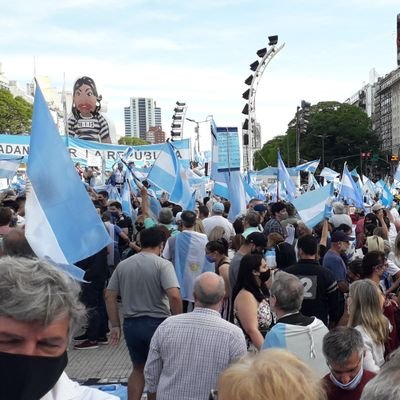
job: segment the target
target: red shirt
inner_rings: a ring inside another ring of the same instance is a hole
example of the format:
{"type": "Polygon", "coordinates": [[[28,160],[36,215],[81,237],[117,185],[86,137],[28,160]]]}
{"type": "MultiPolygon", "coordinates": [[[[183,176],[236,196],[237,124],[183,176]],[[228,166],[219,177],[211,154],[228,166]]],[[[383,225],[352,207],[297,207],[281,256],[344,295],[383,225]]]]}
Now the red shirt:
{"type": "Polygon", "coordinates": [[[340,388],[333,383],[330,378],[328,373],[323,379],[323,383],[327,392],[328,400],[359,400],[365,385],[373,378],[374,378],[376,374],[370,371],[364,370],[363,376],[360,382],[357,387],[353,390],[345,390],[340,388]]]}

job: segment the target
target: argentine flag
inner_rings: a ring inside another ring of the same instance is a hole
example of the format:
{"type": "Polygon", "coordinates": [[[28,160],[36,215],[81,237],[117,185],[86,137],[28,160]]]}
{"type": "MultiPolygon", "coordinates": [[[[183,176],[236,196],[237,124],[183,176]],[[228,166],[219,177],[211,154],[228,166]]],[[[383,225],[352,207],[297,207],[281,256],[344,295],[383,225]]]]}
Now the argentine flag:
{"type": "Polygon", "coordinates": [[[355,206],[360,208],[364,208],[363,198],[363,194],[361,188],[357,185],[349,171],[346,163],[344,166],[341,183],[340,189],[339,196],[343,197],[344,199],[352,201],[355,206]]]}
{"type": "Polygon", "coordinates": [[[111,242],[110,238],[85,189],[75,169],[74,165],[53,121],[42,93],[38,84],[35,95],[27,173],[30,183],[27,187],[26,202],[26,224],[25,231],[28,242],[38,257],[48,257],[57,263],[64,264],[71,264],[91,256],[105,247],[111,242]]]}
{"type": "Polygon", "coordinates": [[[215,272],[214,263],[209,263],[205,257],[205,247],[208,241],[207,236],[204,234],[192,231],[184,231],[179,233],[174,237],[175,243],[175,257],[174,264],[180,288],[182,299],[187,301],[194,302],[193,291],[194,281],[201,273],[209,271],[215,272]]]}
{"type": "Polygon", "coordinates": [[[292,203],[297,210],[303,222],[311,229],[316,225],[321,222],[324,218],[325,213],[325,209],[330,198],[333,192],[333,184],[331,183],[319,189],[307,192],[296,199],[292,203]]]}
{"type": "Polygon", "coordinates": [[[322,176],[329,182],[334,181],[334,179],[340,175],[341,174],[327,167],[324,167],[319,175],[322,176]]]}
{"type": "Polygon", "coordinates": [[[285,189],[286,193],[286,197],[291,203],[295,199],[296,191],[296,187],[290,176],[282,159],[279,150],[278,152],[278,182],[282,184],[282,185],[285,189]]]}
{"type": "Polygon", "coordinates": [[[318,160],[310,161],[300,165],[296,166],[295,169],[297,171],[304,171],[308,172],[315,173],[316,170],[320,162],[319,158],[318,160]]]}
{"type": "Polygon", "coordinates": [[[0,178],[5,178],[11,180],[15,175],[19,167],[19,166],[23,159],[23,157],[19,157],[17,158],[9,158],[0,160],[0,178]]]}
{"type": "Polygon", "coordinates": [[[391,208],[392,206],[393,200],[393,196],[385,182],[382,180],[381,180],[377,182],[382,188],[381,201],[382,205],[386,208],[391,208]]]}

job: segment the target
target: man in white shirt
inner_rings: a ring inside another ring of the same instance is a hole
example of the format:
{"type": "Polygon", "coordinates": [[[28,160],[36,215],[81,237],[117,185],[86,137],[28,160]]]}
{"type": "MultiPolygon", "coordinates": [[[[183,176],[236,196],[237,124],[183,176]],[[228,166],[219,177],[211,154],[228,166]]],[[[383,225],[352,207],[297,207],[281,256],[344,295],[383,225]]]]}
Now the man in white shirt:
{"type": "Polygon", "coordinates": [[[212,210],[212,214],[210,217],[203,219],[203,223],[206,235],[209,236],[212,230],[217,227],[222,227],[224,230],[224,234],[223,236],[229,243],[235,234],[235,231],[231,222],[229,222],[226,218],[222,217],[225,209],[224,206],[221,202],[213,203],[212,210]]]}

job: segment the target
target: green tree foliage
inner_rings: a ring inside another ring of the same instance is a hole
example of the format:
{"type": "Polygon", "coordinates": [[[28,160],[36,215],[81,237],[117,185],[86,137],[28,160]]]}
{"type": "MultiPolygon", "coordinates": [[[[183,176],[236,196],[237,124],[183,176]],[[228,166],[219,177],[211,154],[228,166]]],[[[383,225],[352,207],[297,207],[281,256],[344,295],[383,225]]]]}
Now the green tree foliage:
{"type": "Polygon", "coordinates": [[[32,116],[33,106],[22,98],[18,96],[14,98],[12,94],[7,89],[0,89],[0,133],[5,134],[15,134],[30,133],[31,131],[32,116]]]}
{"type": "Polygon", "coordinates": [[[135,146],[136,145],[146,145],[150,143],[145,140],[140,138],[123,136],[118,140],[118,144],[123,145],[135,146]]]}
{"type": "MultiPolygon", "coordinates": [[[[304,160],[311,160],[322,158],[322,136],[325,136],[324,145],[325,165],[340,169],[344,161],[348,162],[350,169],[358,166],[360,162],[360,153],[364,152],[379,153],[380,141],[377,135],[372,131],[370,118],[360,108],[344,103],[331,101],[318,103],[312,106],[306,134],[301,134],[300,143],[300,157],[304,160]]],[[[277,149],[280,148],[282,158],[287,165],[291,166],[295,165],[296,131],[296,116],[294,116],[285,135],[276,137],[264,144],[260,155],[255,154],[256,169],[264,168],[266,164],[276,166],[277,154],[277,149]],[[287,161],[289,152],[289,164],[287,161]]]]}

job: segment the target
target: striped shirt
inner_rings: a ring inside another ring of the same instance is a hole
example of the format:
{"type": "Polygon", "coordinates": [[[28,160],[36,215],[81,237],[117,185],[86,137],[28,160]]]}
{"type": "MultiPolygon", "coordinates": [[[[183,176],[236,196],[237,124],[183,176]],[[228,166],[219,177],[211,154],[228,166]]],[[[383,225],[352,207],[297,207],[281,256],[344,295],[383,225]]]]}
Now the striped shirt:
{"type": "Polygon", "coordinates": [[[79,139],[96,141],[97,142],[102,142],[109,141],[110,136],[109,131],[109,126],[107,121],[102,114],[98,114],[92,117],[87,118],[83,117],[76,119],[72,113],[68,119],[68,134],[79,139]]]}
{"type": "Polygon", "coordinates": [[[217,311],[205,308],[195,307],[193,312],[170,317],[165,320],[157,329],[151,341],[149,353],[145,368],[145,378],[148,392],[153,393],[157,392],[157,400],[174,400],[178,399],[193,400],[207,400],[211,390],[216,387],[218,376],[225,369],[236,359],[246,354],[247,350],[244,336],[241,329],[222,319],[217,311]]]}

